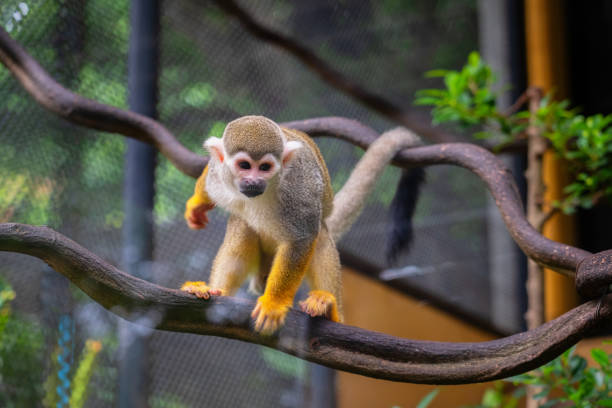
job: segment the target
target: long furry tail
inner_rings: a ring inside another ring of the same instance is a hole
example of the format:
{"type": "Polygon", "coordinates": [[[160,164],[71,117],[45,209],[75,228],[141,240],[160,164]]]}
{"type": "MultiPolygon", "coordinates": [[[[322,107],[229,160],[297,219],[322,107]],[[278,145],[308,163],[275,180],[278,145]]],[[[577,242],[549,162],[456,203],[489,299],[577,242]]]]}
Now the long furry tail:
{"type": "Polygon", "coordinates": [[[336,243],[350,227],[360,214],[364,207],[366,196],[370,193],[386,166],[400,150],[422,144],[421,140],[417,135],[405,128],[399,126],[384,133],[372,143],[364,155],[355,167],[346,183],[335,196],[333,211],[327,219],[327,225],[333,239],[336,243]]]}
{"type": "Polygon", "coordinates": [[[421,186],[425,179],[425,173],[423,167],[404,170],[398,184],[395,195],[390,207],[391,219],[386,252],[386,257],[389,263],[393,263],[397,258],[401,251],[409,248],[413,238],[413,225],[412,220],[418,199],[421,186]]]}

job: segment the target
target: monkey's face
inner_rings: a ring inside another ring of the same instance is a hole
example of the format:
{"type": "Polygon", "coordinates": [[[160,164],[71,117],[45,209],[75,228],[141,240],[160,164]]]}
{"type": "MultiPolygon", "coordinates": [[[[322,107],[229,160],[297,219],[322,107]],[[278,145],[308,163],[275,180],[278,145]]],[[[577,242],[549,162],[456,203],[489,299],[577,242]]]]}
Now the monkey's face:
{"type": "Polygon", "coordinates": [[[240,193],[250,198],[258,196],[264,193],[269,181],[277,174],[280,169],[281,164],[275,156],[269,153],[265,155],[258,160],[253,159],[247,152],[238,152],[230,159],[228,164],[234,176],[235,184],[240,193]]]}

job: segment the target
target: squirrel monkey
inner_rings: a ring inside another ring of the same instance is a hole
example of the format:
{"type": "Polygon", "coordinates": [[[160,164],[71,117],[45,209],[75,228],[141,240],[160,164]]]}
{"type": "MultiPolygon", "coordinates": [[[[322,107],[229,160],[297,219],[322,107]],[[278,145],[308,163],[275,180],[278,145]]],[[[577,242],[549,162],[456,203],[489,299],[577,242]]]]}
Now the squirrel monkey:
{"type": "Polygon", "coordinates": [[[312,291],[299,307],[311,316],[323,316],[334,321],[342,321],[341,276],[339,257],[335,242],[357,216],[362,207],[363,199],[388,161],[402,148],[416,144],[414,137],[405,138],[406,131],[378,139],[372,145],[345,185],[352,190],[343,189],[338,195],[343,205],[332,212],[334,201],[329,174],[319,150],[310,137],[300,131],[282,128],[271,120],[261,116],[245,116],[228,123],[221,139],[212,136],[204,143],[211,155],[210,161],[197,181],[194,194],[186,203],[185,219],[191,229],[203,229],[208,221],[206,213],[217,205],[227,210],[230,214],[224,240],[214,260],[209,282],[185,282],[181,289],[206,300],[212,295],[232,295],[248,276],[253,276],[250,289],[262,293],[252,313],[257,331],[267,334],[274,333],[282,324],[302,281],[305,277],[312,291]]]}

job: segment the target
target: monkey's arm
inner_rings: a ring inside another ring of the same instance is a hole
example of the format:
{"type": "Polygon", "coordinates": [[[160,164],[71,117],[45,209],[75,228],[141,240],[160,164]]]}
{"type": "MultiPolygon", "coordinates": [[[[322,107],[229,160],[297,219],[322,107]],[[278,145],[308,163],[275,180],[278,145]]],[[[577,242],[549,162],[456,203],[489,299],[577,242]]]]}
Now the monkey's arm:
{"type": "Polygon", "coordinates": [[[265,334],[270,334],[277,330],[283,323],[303,278],[310,264],[317,240],[301,240],[299,241],[281,243],[277,249],[263,295],[259,297],[257,304],[252,313],[252,317],[255,318],[255,329],[265,334]]]}
{"type": "Polygon", "coordinates": [[[186,209],[184,215],[184,217],[190,229],[200,229],[205,228],[208,222],[207,212],[216,206],[210,199],[205,189],[205,184],[208,171],[208,164],[196,182],[194,193],[190,199],[186,203],[186,209]]]}

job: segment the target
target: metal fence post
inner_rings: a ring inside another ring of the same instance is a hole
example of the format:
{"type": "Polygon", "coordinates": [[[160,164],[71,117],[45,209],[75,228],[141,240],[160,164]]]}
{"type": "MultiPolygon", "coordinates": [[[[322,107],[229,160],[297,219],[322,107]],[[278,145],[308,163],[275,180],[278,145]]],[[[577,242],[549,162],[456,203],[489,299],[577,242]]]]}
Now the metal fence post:
{"type": "MultiPolygon", "coordinates": [[[[151,266],[153,251],[153,222],[154,176],[156,160],[156,152],[153,146],[128,138],[125,160],[123,246],[123,263],[126,271],[133,275],[146,279],[151,279],[151,266]]],[[[153,118],[157,117],[156,105],[158,91],[157,86],[158,72],[159,0],[131,0],[130,21],[131,28],[128,61],[128,102],[131,110],[153,118]]],[[[120,328],[119,383],[119,407],[147,407],[149,374],[148,359],[148,335],[125,321],[120,328]]]]}

